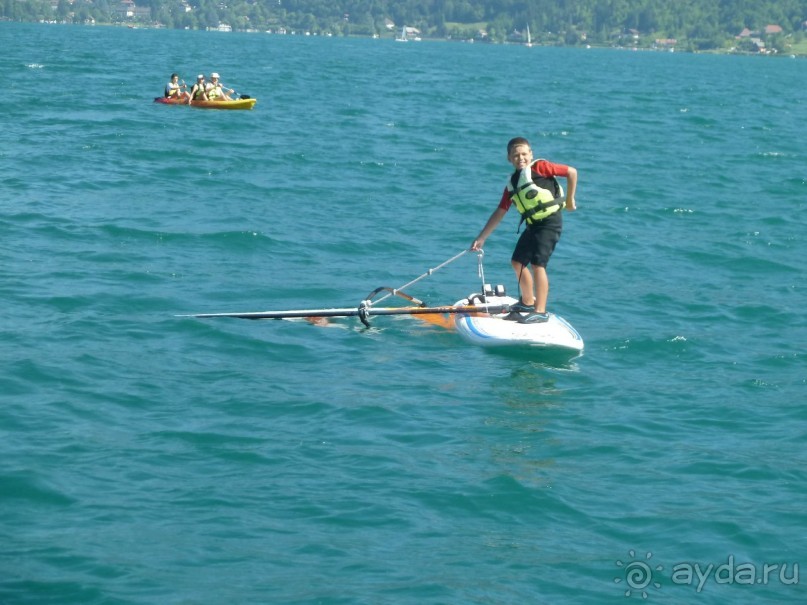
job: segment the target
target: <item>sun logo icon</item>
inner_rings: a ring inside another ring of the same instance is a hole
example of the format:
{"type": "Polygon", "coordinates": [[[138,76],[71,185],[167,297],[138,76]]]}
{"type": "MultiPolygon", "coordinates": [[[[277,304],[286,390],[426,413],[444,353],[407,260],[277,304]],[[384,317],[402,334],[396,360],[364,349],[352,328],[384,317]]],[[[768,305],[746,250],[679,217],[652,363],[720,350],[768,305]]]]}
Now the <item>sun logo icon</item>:
{"type": "Polygon", "coordinates": [[[624,569],[624,577],[615,577],[614,581],[617,585],[624,580],[628,589],[624,592],[626,597],[630,597],[635,592],[641,595],[644,600],[648,597],[647,588],[651,586],[657,589],[661,589],[661,584],[653,579],[653,571],[663,571],[663,565],[658,565],[652,568],[649,560],[653,557],[651,552],[645,553],[645,560],[637,559],[636,554],[634,550],[629,550],[628,553],[632,560],[625,562],[618,560],[615,562],[617,567],[624,569]]]}

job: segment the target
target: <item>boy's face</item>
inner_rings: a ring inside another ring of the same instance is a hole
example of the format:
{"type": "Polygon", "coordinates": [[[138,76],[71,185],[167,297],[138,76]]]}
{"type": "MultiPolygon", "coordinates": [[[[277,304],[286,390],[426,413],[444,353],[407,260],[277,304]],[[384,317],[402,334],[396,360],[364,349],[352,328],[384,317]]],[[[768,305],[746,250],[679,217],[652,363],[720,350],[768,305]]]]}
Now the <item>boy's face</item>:
{"type": "Polygon", "coordinates": [[[533,157],[532,151],[530,147],[526,145],[515,145],[508,154],[508,159],[515,169],[522,169],[528,166],[532,163],[533,157]]]}

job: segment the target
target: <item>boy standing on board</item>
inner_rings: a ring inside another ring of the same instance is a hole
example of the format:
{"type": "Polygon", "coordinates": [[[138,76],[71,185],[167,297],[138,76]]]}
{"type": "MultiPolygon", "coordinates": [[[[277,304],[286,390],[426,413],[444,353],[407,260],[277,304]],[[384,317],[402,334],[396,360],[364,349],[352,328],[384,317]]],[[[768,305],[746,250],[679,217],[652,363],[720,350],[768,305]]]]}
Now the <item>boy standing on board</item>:
{"type": "Polygon", "coordinates": [[[577,182],[577,169],[563,164],[555,164],[543,159],[533,160],[533,153],[526,138],[517,137],[510,140],[507,147],[508,159],[515,169],[504,191],[497,208],[493,211],[484,227],[472,244],[471,250],[480,250],[487,239],[499,224],[514,202],[527,228],[519,239],[512,255],[511,262],[517,277],[521,294],[519,301],[510,307],[521,323],[545,323],[549,317],[546,308],[549,286],[546,268],[550,257],[561,235],[562,227],[561,207],[565,205],[567,212],[576,210],[575,194],[577,182]],[[564,201],[563,191],[555,177],[567,178],[567,191],[564,201]],[[532,264],[532,273],[527,266],[532,264]]]}

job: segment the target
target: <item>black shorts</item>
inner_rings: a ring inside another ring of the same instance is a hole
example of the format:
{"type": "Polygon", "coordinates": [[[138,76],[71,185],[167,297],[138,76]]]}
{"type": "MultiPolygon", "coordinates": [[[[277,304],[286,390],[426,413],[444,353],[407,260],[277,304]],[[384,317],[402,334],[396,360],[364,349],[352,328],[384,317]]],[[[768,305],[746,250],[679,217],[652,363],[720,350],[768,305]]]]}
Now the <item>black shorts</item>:
{"type": "Polygon", "coordinates": [[[521,235],[515,247],[511,260],[524,265],[532,264],[534,266],[546,267],[553,252],[560,238],[562,229],[562,211],[560,209],[551,215],[535,224],[528,227],[521,235]]]}

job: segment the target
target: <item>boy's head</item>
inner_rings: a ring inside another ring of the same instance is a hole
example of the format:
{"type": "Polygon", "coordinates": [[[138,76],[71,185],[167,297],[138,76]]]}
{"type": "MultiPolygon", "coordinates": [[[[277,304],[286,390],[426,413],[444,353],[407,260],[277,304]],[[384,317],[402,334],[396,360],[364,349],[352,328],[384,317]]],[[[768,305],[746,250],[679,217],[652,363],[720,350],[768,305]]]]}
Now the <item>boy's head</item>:
{"type": "Polygon", "coordinates": [[[515,137],[509,141],[507,146],[508,158],[509,162],[518,170],[526,167],[532,164],[533,156],[528,140],[522,137],[515,137]]]}

